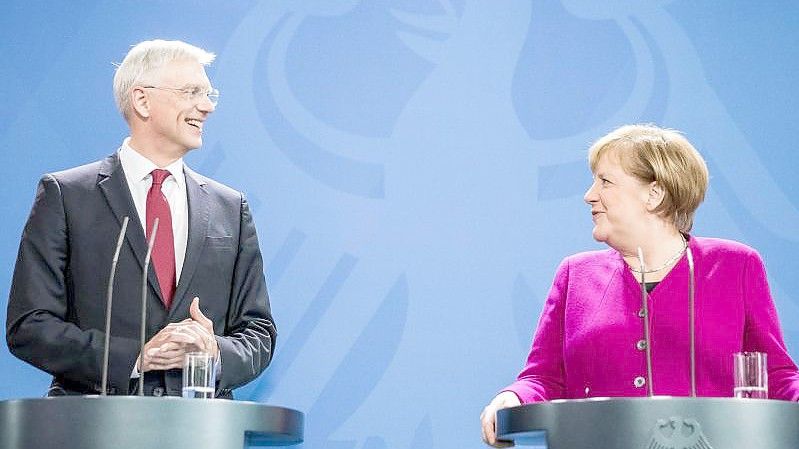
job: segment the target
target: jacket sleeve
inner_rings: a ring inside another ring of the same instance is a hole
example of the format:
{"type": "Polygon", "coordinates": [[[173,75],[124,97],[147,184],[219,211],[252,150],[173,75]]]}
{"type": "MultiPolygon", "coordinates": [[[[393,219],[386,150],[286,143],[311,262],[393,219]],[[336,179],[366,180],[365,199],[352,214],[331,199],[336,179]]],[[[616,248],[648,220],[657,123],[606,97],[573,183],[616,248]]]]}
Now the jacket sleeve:
{"type": "Polygon", "coordinates": [[[240,210],[240,237],[234,270],[230,301],[223,335],[217,338],[221,356],[221,376],[218,387],[229,390],[249,382],[260,374],[270,362],[273,354],[277,332],[271,313],[263,268],[263,263],[255,228],[247,201],[242,195],[240,210]]]}
{"type": "Polygon", "coordinates": [[[513,391],[523,403],[546,401],[565,397],[565,375],[563,353],[564,355],[564,313],[568,286],[569,270],[568,260],[565,260],[559,267],[545,304],[534,335],[531,349],[527,358],[526,365],[518,376],[516,381],[502,391],[513,391]]]}
{"type": "MultiPolygon", "coordinates": [[[[34,204],[22,235],[9,297],[6,330],[6,338],[10,351],[17,357],[55,376],[93,388],[100,388],[105,333],[95,329],[84,330],[70,320],[71,309],[68,288],[70,277],[68,267],[70,251],[69,234],[61,187],[55,177],[46,174],[39,183],[34,204]]],[[[109,369],[109,389],[127,392],[131,367],[138,352],[138,344],[135,340],[112,336],[109,357],[112,362],[109,369]]],[[[98,275],[103,279],[108,273],[98,275]]]]}
{"type": "Polygon", "coordinates": [[[764,265],[758,254],[753,250],[748,256],[743,274],[743,292],[746,310],[746,316],[743,347],[744,351],[758,351],[767,353],[767,359],[769,382],[769,398],[799,401],[799,371],[787,351],[783,338],[777,314],[776,308],[771,296],[764,265]]]}

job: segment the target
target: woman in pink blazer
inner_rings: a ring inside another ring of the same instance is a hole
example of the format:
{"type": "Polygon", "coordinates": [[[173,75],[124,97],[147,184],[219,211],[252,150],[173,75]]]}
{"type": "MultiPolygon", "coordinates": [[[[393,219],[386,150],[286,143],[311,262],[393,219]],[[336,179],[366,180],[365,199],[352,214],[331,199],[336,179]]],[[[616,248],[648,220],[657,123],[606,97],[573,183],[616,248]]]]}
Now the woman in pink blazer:
{"type": "Polygon", "coordinates": [[[559,267],[538,324],[526,365],[515,382],[505,388],[485,407],[481,416],[483,441],[498,448],[507,444],[495,439],[496,410],[529,402],[594,397],[638,397],[652,395],[729,397],[733,395],[733,352],[756,351],[768,353],[769,398],[799,401],[799,372],[786,350],[762,260],[754,249],[733,241],[690,236],[694,213],[704,197],[708,182],[707,165],[693,146],[678,132],[649,125],[630,125],[619,128],[599,140],[589,149],[589,161],[594,181],[583,198],[590,207],[594,225],[593,238],[610,246],[606,250],[581,253],[566,258],[559,267]],[[641,281],[647,291],[644,302],[641,281]]]}

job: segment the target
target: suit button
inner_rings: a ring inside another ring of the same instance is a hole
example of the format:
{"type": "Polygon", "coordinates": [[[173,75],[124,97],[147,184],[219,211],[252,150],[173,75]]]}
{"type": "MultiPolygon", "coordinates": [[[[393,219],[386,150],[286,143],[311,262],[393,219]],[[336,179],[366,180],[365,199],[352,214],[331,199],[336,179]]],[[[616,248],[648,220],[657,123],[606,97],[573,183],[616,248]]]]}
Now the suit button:
{"type": "Polygon", "coordinates": [[[164,388],[160,387],[155,387],[153,390],[153,396],[160,397],[164,395],[164,388]]]}
{"type": "Polygon", "coordinates": [[[647,344],[645,340],[641,339],[643,340],[639,340],[636,344],[636,348],[639,350],[644,350],[647,348],[647,344]]]}
{"type": "Polygon", "coordinates": [[[639,376],[634,379],[633,383],[635,387],[639,388],[644,386],[646,382],[645,378],[641,376],[639,376]]]}

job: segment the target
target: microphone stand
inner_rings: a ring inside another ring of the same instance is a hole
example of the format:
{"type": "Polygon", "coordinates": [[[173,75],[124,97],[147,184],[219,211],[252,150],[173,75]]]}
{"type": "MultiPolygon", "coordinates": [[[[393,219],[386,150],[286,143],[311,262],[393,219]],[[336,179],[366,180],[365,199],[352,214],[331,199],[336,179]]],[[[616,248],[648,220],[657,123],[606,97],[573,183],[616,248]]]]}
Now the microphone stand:
{"type": "Polygon", "coordinates": [[[647,384],[648,397],[654,396],[652,381],[652,367],[651,342],[649,322],[648,299],[648,294],[646,290],[645,277],[646,270],[642,250],[639,246],[637,250],[641,273],[641,279],[640,283],[641,287],[641,296],[644,326],[644,335],[646,346],[646,356],[647,378],[646,380],[647,384]]]}
{"type": "MultiPolygon", "coordinates": [[[[697,397],[696,378],[696,360],[695,337],[695,270],[694,261],[690,247],[686,244],[685,250],[689,269],[689,333],[690,355],[690,397],[697,397]]],[[[646,356],[647,374],[648,396],[653,396],[651,342],[649,323],[648,298],[645,282],[645,267],[642,250],[639,246],[637,249],[641,273],[641,296],[644,324],[644,333],[646,344],[646,356]]]]}
{"type": "Polygon", "coordinates": [[[144,396],[144,383],[143,360],[145,343],[146,329],[146,309],[147,287],[147,281],[149,265],[159,223],[159,218],[155,218],[154,221],[143,268],[141,294],[141,318],[140,341],[139,370],[140,371],[138,393],[139,396],[144,396]]]}
{"type": "Polygon", "coordinates": [[[690,346],[690,370],[691,392],[691,397],[697,397],[696,384],[696,372],[695,349],[695,273],[694,262],[691,250],[686,243],[686,253],[689,270],[689,324],[690,346]]]}
{"type": "Polygon", "coordinates": [[[112,260],[107,290],[106,305],[106,312],[105,331],[104,346],[103,365],[101,387],[101,396],[107,395],[108,370],[109,366],[110,333],[113,290],[115,274],[122,245],[129,221],[129,217],[125,216],[118,236],[114,254],[112,260]]]}

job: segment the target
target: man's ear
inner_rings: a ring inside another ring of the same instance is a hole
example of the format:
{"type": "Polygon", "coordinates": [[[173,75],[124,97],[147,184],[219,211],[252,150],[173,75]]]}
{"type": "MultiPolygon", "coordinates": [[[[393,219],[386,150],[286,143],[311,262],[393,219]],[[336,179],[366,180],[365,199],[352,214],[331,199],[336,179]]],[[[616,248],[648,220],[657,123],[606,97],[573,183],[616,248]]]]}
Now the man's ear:
{"type": "Polygon", "coordinates": [[[656,181],[654,181],[649,184],[648,198],[646,203],[648,211],[652,211],[658,207],[663,202],[666,193],[664,188],[656,181]]]}
{"type": "Polygon", "coordinates": [[[131,91],[130,96],[130,100],[133,111],[141,117],[144,118],[148,118],[150,115],[150,106],[148,98],[143,88],[139,87],[134,87],[131,91]]]}

